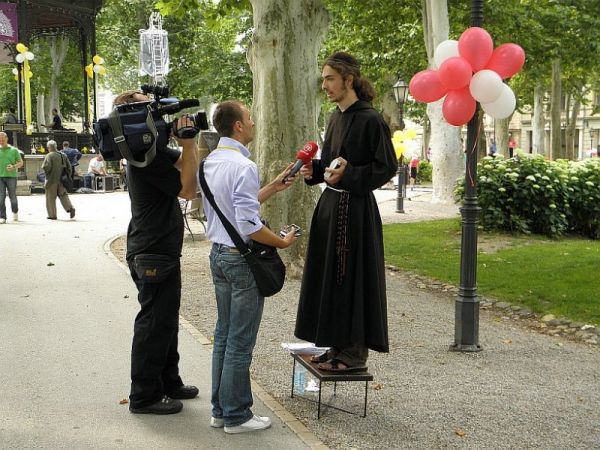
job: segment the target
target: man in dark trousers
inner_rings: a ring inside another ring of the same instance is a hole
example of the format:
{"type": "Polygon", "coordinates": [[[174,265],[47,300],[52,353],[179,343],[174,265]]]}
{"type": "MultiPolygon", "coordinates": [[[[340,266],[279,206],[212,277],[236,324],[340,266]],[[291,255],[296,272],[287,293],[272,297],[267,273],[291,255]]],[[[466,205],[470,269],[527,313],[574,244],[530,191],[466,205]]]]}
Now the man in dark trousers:
{"type": "Polygon", "coordinates": [[[331,349],[312,358],[322,370],[333,372],[349,372],[365,370],[369,348],[381,352],[388,352],[387,308],[382,225],[376,201],[372,191],[384,185],[396,173],[397,163],[389,129],[380,114],[370,104],[375,94],[372,85],[361,76],[359,62],[348,53],[336,52],[326,60],[322,69],[322,88],[330,101],[336,103],[337,107],[328,124],[320,160],[316,160],[300,169],[306,183],[310,185],[326,182],[326,187],[320,198],[313,215],[299,302],[295,334],[299,338],[331,349]]]}
{"type": "MultiPolygon", "coordinates": [[[[198,396],[198,388],[184,385],[179,374],[178,327],[181,292],[181,280],[180,259],[183,242],[184,223],[177,197],[191,200],[197,196],[198,153],[195,138],[189,139],[177,139],[183,152],[166,147],[158,149],[154,160],[144,168],[128,164],[127,174],[132,215],[127,234],[127,259],[132,278],[138,289],[138,299],[141,309],[135,319],[131,367],[131,386],[129,410],[134,413],[172,414],[181,411],[183,405],[180,399],[189,399],[198,396]]],[[[116,97],[114,105],[149,101],[148,97],[136,91],[128,91],[116,97]]],[[[186,116],[182,116],[177,123],[177,127],[192,126],[191,120],[186,116]]]]}

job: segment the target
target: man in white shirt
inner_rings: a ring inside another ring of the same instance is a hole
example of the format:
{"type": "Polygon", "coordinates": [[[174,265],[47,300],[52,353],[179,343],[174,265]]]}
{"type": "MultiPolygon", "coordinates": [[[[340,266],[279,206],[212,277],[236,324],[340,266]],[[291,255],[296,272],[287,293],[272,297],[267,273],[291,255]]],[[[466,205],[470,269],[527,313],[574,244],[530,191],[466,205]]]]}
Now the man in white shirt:
{"type": "MultiPolygon", "coordinates": [[[[250,268],[235,246],[208,200],[203,194],[207,223],[207,238],[214,243],[209,257],[215,288],[218,316],[214,334],[214,342],[212,364],[212,411],[211,426],[217,428],[224,427],[226,433],[232,434],[262,430],[271,426],[271,418],[254,415],[251,409],[253,403],[251,390],[249,369],[263,310],[264,298],[260,295],[250,268]]],[[[291,164],[270,183],[261,188],[257,165],[249,159],[250,153],[246,146],[251,142],[254,136],[254,123],[247,108],[238,101],[227,101],[218,105],[213,116],[213,124],[221,136],[218,146],[205,160],[204,169],[207,184],[214,196],[216,204],[246,242],[252,240],[279,248],[286,248],[295,241],[295,233],[289,233],[282,239],[261,222],[259,214],[260,205],[274,194],[287,188],[293,180],[281,181],[291,168],[291,164]]]]}
{"type": "Polygon", "coordinates": [[[99,154],[90,160],[88,167],[88,174],[103,176],[107,174],[105,168],[105,163],[102,154],[99,154]]]}

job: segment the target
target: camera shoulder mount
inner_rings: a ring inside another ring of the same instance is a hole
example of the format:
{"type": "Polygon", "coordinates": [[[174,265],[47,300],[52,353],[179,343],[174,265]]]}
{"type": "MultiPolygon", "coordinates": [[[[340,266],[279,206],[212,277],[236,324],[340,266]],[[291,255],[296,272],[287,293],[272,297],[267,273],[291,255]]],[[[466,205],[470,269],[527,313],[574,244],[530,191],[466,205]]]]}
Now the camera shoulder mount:
{"type": "Polygon", "coordinates": [[[114,141],[122,155],[130,163],[134,166],[139,168],[143,168],[150,164],[154,159],[156,155],[156,151],[158,136],[158,131],[156,127],[149,106],[145,123],[151,135],[153,142],[149,150],[145,153],[143,162],[135,159],[127,143],[124,135],[122,123],[117,108],[113,109],[106,119],[111,129],[114,137],[114,141]]]}

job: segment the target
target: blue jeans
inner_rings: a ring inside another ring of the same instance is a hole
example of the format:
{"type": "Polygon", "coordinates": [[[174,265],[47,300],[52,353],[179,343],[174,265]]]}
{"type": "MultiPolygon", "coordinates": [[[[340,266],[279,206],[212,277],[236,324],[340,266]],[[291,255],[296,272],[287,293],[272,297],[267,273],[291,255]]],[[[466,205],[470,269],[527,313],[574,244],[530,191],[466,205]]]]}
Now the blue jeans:
{"type": "Polygon", "coordinates": [[[259,293],[253,276],[245,260],[240,254],[225,246],[213,243],[210,259],[211,270],[215,287],[218,315],[214,336],[214,343],[212,361],[212,416],[218,418],[223,418],[225,426],[237,426],[249,420],[254,415],[250,408],[253,404],[249,370],[263,311],[264,299],[259,293]]]}
{"type": "Polygon", "coordinates": [[[8,191],[8,195],[10,200],[11,205],[11,209],[13,213],[18,213],[18,204],[16,192],[17,186],[17,177],[0,177],[0,218],[6,219],[7,218],[5,201],[6,197],[6,191],[8,191]]]}

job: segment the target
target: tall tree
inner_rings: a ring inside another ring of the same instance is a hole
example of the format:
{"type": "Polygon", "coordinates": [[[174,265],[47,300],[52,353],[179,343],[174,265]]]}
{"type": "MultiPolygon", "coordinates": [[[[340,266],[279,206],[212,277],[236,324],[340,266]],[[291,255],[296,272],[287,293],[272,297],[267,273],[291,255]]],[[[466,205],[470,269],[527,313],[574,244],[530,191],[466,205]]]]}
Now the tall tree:
{"type": "MultiPolygon", "coordinates": [[[[463,158],[463,150],[460,135],[460,128],[450,125],[443,119],[442,110],[442,100],[427,105],[427,112],[431,125],[431,133],[432,161],[433,201],[441,203],[453,203],[453,191],[456,180],[464,171],[463,158]]],[[[423,0],[423,27],[429,65],[434,68],[434,51],[438,44],[448,39],[449,27],[448,9],[446,0],[423,0]]]]}

